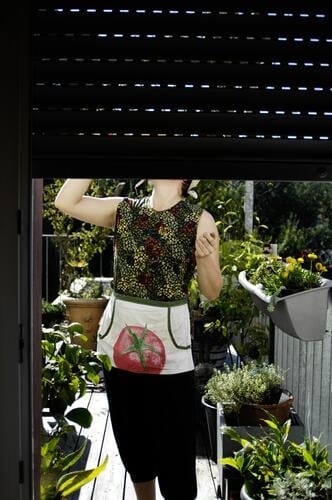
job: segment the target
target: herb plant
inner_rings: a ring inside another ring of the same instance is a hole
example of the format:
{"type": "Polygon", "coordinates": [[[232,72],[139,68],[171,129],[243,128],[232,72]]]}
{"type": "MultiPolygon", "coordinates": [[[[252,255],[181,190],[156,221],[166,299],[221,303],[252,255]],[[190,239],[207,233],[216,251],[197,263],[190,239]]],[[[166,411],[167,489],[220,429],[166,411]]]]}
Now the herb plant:
{"type": "Polygon", "coordinates": [[[226,364],[224,371],[216,371],[208,381],[205,388],[205,398],[213,404],[222,403],[225,414],[238,414],[243,403],[264,404],[270,404],[278,402],[282,391],[284,379],[284,372],[278,365],[263,363],[256,363],[252,361],[246,365],[242,364],[237,367],[230,367],[226,364]]]}

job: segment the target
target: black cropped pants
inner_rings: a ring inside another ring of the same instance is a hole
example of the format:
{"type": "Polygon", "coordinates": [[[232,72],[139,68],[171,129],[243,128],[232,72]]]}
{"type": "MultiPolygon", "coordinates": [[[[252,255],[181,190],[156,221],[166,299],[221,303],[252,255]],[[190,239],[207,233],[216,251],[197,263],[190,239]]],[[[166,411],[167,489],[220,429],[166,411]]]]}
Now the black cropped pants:
{"type": "Polygon", "coordinates": [[[113,367],[110,372],[105,372],[105,385],[107,393],[113,430],[123,464],[130,475],[133,482],[144,482],[158,478],[160,490],[166,500],[195,500],[197,493],[196,471],[195,464],[196,453],[195,438],[195,416],[194,375],[193,371],[178,374],[164,375],[138,374],[124,371],[113,367]]]}

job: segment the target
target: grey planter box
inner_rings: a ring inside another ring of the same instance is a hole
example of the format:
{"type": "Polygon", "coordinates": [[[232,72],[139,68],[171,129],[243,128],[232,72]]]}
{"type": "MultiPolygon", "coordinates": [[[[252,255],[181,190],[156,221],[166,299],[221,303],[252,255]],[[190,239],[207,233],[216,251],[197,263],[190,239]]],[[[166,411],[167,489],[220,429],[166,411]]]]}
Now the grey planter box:
{"type": "MultiPolygon", "coordinates": [[[[238,473],[234,470],[228,467],[226,469],[220,462],[221,458],[232,456],[234,452],[239,450],[241,447],[238,443],[232,440],[222,432],[224,428],[228,427],[225,418],[222,405],[218,403],[217,407],[216,418],[217,434],[217,463],[219,475],[219,489],[221,498],[227,500],[229,497],[229,490],[231,481],[236,482],[239,490],[241,486],[241,479],[238,473]]],[[[304,438],[304,426],[293,408],[291,411],[291,419],[292,423],[289,434],[289,439],[297,443],[301,443],[304,438]]],[[[256,436],[258,436],[267,431],[267,427],[253,426],[233,426],[242,437],[245,437],[249,434],[256,436]]]]}
{"type": "Polygon", "coordinates": [[[239,273],[239,282],[250,294],[255,305],[263,312],[269,316],[278,328],[290,335],[305,341],[323,340],[326,329],[326,325],[328,301],[328,296],[332,286],[332,280],[322,280],[322,286],[283,297],[275,297],[273,303],[274,307],[274,311],[269,311],[268,307],[271,302],[271,297],[264,294],[261,289],[247,280],[245,270],[239,273]]]}

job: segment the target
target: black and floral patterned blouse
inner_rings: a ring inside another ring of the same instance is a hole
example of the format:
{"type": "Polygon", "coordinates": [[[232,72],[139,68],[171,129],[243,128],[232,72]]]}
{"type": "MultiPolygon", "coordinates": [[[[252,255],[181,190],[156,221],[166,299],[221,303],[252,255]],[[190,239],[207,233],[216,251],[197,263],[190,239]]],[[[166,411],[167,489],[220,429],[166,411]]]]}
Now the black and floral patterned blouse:
{"type": "Polygon", "coordinates": [[[134,200],[126,198],[119,203],[117,210],[114,245],[115,258],[114,263],[114,288],[117,293],[153,300],[179,300],[187,296],[189,282],[194,272],[195,266],[195,242],[198,221],[202,212],[201,208],[192,204],[186,200],[182,200],[169,209],[158,212],[149,206],[149,199],[134,200]]]}

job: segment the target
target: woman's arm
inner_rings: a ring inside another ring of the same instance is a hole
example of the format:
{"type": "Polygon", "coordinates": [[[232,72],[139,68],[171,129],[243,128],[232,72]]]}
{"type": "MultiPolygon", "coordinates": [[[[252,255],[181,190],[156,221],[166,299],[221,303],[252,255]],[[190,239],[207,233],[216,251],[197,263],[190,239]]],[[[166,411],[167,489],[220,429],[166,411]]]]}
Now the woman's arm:
{"type": "Polygon", "coordinates": [[[84,194],[88,189],[92,179],[67,179],[61,188],[54,202],[55,206],[62,212],[79,220],[100,226],[113,228],[115,224],[116,211],[118,204],[123,198],[119,197],[105,197],[101,198],[89,196],[84,194]]]}
{"type": "Polygon", "coordinates": [[[199,221],[197,230],[196,247],[195,253],[197,266],[197,278],[200,291],[207,299],[212,300],[216,299],[219,295],[223,284],[223,278],[221,274],[219,260],[219,234],[214,220],[211,214],[204,210],[199,221]]]}

